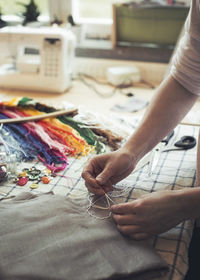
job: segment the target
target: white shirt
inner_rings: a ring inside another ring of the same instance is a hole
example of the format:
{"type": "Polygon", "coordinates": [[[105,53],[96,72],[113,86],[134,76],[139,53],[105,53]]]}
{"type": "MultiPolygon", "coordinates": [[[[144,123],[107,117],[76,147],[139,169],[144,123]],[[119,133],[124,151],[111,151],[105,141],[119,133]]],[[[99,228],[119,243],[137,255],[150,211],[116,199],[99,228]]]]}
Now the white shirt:
{"type": "Polygon", "coordinates": [[[192,0],[190,10],[186,21],[185,28],[185,33],[183,37],[180,41],[179,45],[175,54],[172,60],[171,74],[179,83],[191,92],[196,95],[200,95],[200,0],[192,0]]]}

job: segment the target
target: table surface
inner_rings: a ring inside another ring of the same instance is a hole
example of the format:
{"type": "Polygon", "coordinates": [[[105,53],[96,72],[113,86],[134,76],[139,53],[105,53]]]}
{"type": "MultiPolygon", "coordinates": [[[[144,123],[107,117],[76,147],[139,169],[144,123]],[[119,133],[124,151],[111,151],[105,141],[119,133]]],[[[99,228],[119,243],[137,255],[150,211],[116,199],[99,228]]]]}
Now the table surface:
{"type": "MultiPolygon", "coordinates": [[[[87,110],[100,113],[109,117],[112,114],[131,117],[144,115],[145,109],[135,113],[117,113],[110,110],[115,104],[124,104],[128,102],[129,98],[124,93],[132,92],[136,97],[146,101],[150,101],[156,90],[145,87],[129,88],[123,90],[123,94],[118,92],[109,98],[102,98],[80,81],[73,81],[70,89],[62,94],[34,92],[28,92],[17,90],[0,90],[0,100],[18,96],[26,96],[55,107],[61,107],[64,101],[72,103],[78,106],[82,106],[87,110]]],[[[146,178],[147,171],[145,167],[129,176],[125,181],[126,184],[130,184],[132,189],[126,197],[126,201],[137,197],[145,193],[163,189],[176,189],[189,186],[194,184],[195,172],[195,157],[196,150],[194,149],[181,153],[174,152],[172,153],[164,153],[161,157],[160,162],[155,172],[151,178],[146,178]]],[[[169,273],[160,279],[165,280],[175,280],[184,279],[188,266],[187,252],[191,237],[193,226],[193,221],[186,221],[175,228],[161,235],[154,237],[150,241],[157,251],[169,265],[170,269],[169,273]]],[[[73,184],[73,191],[79,190],[85,186],[80,174],[86,159],[70,159],[70,163],[66,175],[64,172],[62,176],[68,175],[71,180],[69,184],[73,184]]],[[[59,193],[65,195],[70,193],[68,188],[66,188],[66,179],[61,177],[56,181],[51,183],[45,191],[53,190],[55,193],[59,193]]],[[[186,134],[197,136],[198,129],[190,126],[178,126],[176,129],[176,137],[186,134]]],[[[1,187],[0,191],[14,195],[22,191],[19,187],[8,184],[1,187]]],[[[198,101],[185,119],[195,123],[195,114],[199,108],[200,102],[198,101]]],[[[102,92],[110,92],[113,87],[100,85],[98,89],[102,92]]],[[[40,186],[38,190],[39,193],[45,190],[40,186]]]]}

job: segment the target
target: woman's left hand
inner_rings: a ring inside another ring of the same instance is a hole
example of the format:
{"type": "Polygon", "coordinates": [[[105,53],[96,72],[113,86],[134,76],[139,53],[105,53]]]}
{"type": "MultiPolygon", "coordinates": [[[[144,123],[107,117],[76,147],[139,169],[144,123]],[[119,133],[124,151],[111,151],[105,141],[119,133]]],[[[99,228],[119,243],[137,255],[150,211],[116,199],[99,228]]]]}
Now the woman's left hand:
{"type": "Polygon", "coordinates": [[[184,204],[184,200],[181,196],[181,191],[170,190],[166,191],[160,191],[145,195],[132,202],[124,203],[112,206],[111,209],[113,216],[118,228],[121,233],[130,237],[137,240],[145,239],[153,235],[159,234],[164,232],[174,227],[181,222],[187,218],[187,208],[184,204]]]}

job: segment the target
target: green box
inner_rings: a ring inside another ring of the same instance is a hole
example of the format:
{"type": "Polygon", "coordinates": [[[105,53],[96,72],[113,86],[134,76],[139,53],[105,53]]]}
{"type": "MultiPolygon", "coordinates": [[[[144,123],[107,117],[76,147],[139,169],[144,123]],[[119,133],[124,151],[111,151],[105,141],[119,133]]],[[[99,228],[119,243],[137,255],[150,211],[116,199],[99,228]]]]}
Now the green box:
{"type": "Polygon", "coordinates": [[[117,42],[142,43],[152,44],[167,45],[175,45],[179,35],[188,13],[189,9],[188,7],[178,6],[171,6],[140,8],[135,8],[130,5],[122,4],[116,4],[114,9],[115,9],[115,25],[116,38],[117,42]]]}

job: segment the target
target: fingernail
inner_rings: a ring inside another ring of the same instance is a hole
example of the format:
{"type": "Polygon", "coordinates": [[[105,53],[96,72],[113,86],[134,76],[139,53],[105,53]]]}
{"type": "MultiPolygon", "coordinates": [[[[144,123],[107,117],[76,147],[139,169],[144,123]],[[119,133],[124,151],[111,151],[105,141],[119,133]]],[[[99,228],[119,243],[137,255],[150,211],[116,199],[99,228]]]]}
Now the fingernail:
{"type": "Polygon", "coordinates": [[[104,184],[104,179],[102,177],[98,176],[97,175],[96,180],[97,180],[99,184],[104,184]]]}

